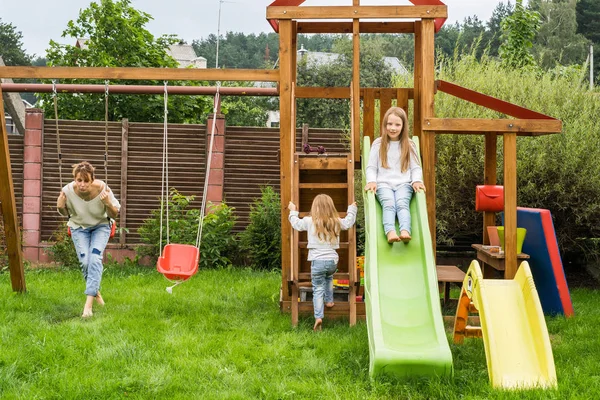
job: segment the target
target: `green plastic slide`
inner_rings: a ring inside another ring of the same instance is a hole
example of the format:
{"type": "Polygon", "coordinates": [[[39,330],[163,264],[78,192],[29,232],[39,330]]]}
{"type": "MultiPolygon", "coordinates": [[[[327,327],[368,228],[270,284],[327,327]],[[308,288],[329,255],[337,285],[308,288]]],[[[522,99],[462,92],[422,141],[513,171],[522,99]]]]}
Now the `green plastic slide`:
{"type": "MultiPolygon", "coordinates": [[[[435,260],[428,223],[425,194],[421,192],[413,196],[410,207],[412,222],[412,240],[407,244],[400,242],[389,244],[383,231],[381,206],[372,192],[364,193],[366,238],[365,251],[365,274],[366,314],[369,340],[370,376],[387,375],[397,377],[444,375],[453,375],[452,356],[445,331],[441,312],[435,260]]],[[[369,157],[370,147],[369,138],[365,136],[363,150],[363,182],[366,183],[365,172],[369,157]]],[[[419,148],[418,138],[413,138],[415,142],[419,148]]]]}

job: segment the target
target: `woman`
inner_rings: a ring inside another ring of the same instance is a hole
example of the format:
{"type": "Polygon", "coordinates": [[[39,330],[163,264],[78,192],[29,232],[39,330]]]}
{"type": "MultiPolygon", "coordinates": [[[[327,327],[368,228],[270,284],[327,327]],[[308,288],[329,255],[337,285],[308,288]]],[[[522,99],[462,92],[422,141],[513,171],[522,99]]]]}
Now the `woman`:
{"type": "Polygon", "coordinates": [[[74,181],[64,186],[57,200],[57,209],[60,214],[69,218],[67,225],[71,230],[71,235],[86,283],[85,293],[87,297],[82,315],[85,318],[93,316],[92,308],[94,299],[101,305],[105,304],[99,291],[103,270],[102,258],[104,250],[108,242],[111,230],[110,219],[116,218],[120,209],[120,205],[110,189],[104,182],[94,178],[94,168],[89,162],[82,162],[73,166],[73,173],[74,181]]]}

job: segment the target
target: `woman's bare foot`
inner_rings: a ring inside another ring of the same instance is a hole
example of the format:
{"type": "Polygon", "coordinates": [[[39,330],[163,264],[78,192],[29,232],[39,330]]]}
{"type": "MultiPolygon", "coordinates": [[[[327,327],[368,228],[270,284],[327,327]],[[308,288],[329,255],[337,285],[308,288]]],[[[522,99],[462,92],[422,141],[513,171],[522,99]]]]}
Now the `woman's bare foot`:
{"type": "Polygon", "coordinates": [[[329,303],[325,303],[325,307],[330,308],[331,308],[336,304],[333,302],[327,302],[329,303]]]}
{"type": "Polygon", "coordinates": [[[400,240],[400,239],[395,231],[392,230],[387,233],[387,240],[389,244],[396,242],[400,240]]]}
{"type": "Polygon", "coordinates": [[[86,308],[88,307],[84,308],[83,312],[81,317],[84,318],[88,318],[93,316],[93,313],[91,308],[86,308]]]}
{"type": "Polygon", "coordinates": [[[103,306],[105,305],[105,303],[99,291],[98,291],[96,296],[95,297],[96,302],[100,305],[103,306]]]}
{"type": "Polygon", "coordinates": [[[314,325],[313,330],[314,331],[321,331],[322,329],[322,320],[321,318],[317,318],[314,325]]]}
{"type": "Polygon", "coordinates": [[[411,240],[411,237],[408,231],[404,230],[402,230],[399,238],[402,242],[407,243],[411,240]]]}

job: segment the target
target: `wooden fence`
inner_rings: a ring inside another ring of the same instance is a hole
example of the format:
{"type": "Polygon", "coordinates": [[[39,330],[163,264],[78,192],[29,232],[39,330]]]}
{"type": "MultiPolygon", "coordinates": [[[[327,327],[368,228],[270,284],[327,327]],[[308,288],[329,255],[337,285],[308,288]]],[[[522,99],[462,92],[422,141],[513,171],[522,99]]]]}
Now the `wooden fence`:
{"type": "MultiPolygon", "coordinates": [[[[121,122],[110,122],[108,126],[108,184],[122,204],[119,226],[127,228],[129,232],[121,236],[117,235],[112,241],[125,245],[134,245],[141,242],[137,231],[154,208],[158,210],[161,187],[163,140],[163,124],[135,123],[125,120],[121,122]]],[[[279,129],[267,128],[227,127],[225,137],[223,194],[225,202],[236,209],[235,214],[239,217],[234,231],[242,231],[248,223],[248,217],[253,200],[260,197],[261,186],[271,185],[279,192],[279,129]]],[[[205,125],[179,124],[168,124],[169,138],[169,186],[183,194],[197,196],[192,206],[201,207],[205,174],[207,141],[205,125]]],[[[63,163],[62,174],[63,185],[72,180],[71,165],[84,160],[91,162],[96,168],[96,177],[105,181],[104,166],[104,122],[58,120],[63,163]]],[[[51,240],[53,233],[64,219],[56,212],[55,205],[60,186],[55,120],[44,120],[41,168],[42,180],[41,240],[51,240]]],[[[23,183],[23,136],[11,135],[9,139],[12,169],[19,215],[22,211],[23,183]]],[[[310,129],[309,140],[312,145],[324,145],[329,152],[345,152],[347,148],[347,138],[341,130],[310,129]]],[[[301,151],[302,132],[297,130],[297,150],[301,151]]]]}

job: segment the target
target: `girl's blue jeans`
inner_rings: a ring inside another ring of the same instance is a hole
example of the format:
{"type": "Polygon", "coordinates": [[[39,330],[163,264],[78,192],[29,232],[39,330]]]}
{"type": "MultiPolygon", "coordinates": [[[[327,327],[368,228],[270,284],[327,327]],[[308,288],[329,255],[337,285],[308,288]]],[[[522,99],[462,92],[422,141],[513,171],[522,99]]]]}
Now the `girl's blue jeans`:
{"type": "Polygon", "coordinates": [[[102,224],[88,228],[81,228],[71,229],[71,235],[81,267],[84,279],[86,282],[85,294],[89,296],[96,296],[99,290],[103,271],[103,266],[102,262],[104,250],[108,242],[110,235],[110,226],[107,224],[102,224]]]}
{"type": "Polygon", "coordinates": [[[332,259],[333,260],[313,260],[311,266],[311,278],[313,289],[313,306],[315,319],[322,319],[324,316],[324,302],[327,303],[333,302],[333,276],[337,269],[337,261],[332,259]]]}
{"type": "Polygon", "coordinates": [[[414,191],[413,186],[407,183],[399,186],[395,189],[384,187],[378,187],[376,191],[376,196],[382,207],[382,215],[384,230],[386,234],[391,231],[395,231],[395,218],[398,218],[400,231],[405,230],[411,233],[411,228],[410,203],[414,191]]]}

